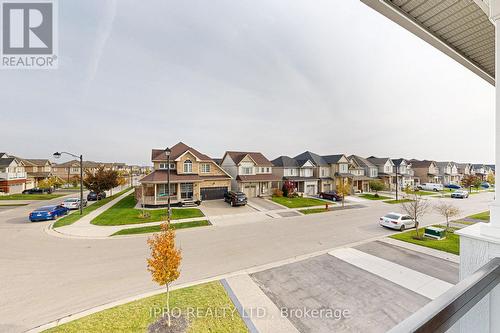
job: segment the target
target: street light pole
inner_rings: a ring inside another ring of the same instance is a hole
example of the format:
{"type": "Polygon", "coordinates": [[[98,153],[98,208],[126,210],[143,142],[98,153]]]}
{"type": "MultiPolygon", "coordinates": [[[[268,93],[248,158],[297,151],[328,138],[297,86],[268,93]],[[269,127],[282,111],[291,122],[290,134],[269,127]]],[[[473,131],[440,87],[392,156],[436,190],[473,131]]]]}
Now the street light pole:
{"type": "Polygon", "coordinates": [[[168,192],[167,201],[167,224],[169,228],[170,226],[171,212],[170,203],[171,205],[170,181],[170,154],[171,150],[168,148],[165,149],[165,153],[167,156],[167,189],[168,187],[167,194],[168,192]]]}
{"type": "Polygon", "coordinates": [[[57,152],[52,155],[57,159],[60,158],[62,154],[65,154],[79,159],[80,169],[80,198],[79,211],[80,215],[83,215],[83,156],[81,153],[78,157],[78,155],[66,152],[57,152]]]}
{"type": "Polygon", "coordinates": [[[396,166],[396,200],[398,200],[398,176],[399,166],[396,166]]]}

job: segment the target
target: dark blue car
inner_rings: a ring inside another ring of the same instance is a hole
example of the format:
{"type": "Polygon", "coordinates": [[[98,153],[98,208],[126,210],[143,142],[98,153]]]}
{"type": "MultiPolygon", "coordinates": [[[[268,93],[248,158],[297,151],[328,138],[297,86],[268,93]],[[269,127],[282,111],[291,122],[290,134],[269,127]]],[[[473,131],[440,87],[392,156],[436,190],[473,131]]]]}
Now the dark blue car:
{"type": "Polygon", "coordinates": [[[68,209],[60,205],[54,205],[52,206],[46,206],[38,208],[32,212],[30,213],[29,218],[31,222],[40,221],[50,220],[54,220],[61,216],[65,215],[68,213],[68,209]]]}
{"type": "Polygon", "coordinates": [[[447,188],[454,189],[461,189],[461,186],[454,184],[448,184],[444,186],[447,188]]]}

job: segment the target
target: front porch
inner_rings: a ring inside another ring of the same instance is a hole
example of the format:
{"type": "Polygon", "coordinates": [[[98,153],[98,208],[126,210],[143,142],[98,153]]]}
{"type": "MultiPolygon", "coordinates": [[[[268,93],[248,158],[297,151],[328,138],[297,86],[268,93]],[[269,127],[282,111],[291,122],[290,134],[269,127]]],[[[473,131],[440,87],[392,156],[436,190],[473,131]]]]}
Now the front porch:
{"type": "Polygon", "coordinates": [[[191,182],[189,183],[170,183],[170,191],[168,191],[168,185],[163,183],[151,184],[144,184],[136,188],[135,195],[138,202],[145,206],[154,206],[158,207],[167,206],[169,197],[170,197],[170,204],[175,206],[200,201],[200,195],[198,183],[191,182]]]}

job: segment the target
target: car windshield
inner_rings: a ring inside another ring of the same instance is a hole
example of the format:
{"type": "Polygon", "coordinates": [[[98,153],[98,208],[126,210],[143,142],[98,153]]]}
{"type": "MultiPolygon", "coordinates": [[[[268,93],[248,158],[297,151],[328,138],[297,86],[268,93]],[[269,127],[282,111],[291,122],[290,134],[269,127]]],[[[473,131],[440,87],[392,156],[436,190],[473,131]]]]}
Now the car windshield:
{"type": "Polygon", "coordinates": [[[384,216],[385,218],[394,219],[398,220],[400,217],[399,215],[392,214],[388,214],[384,216]]]}
{"type": "Polygon", "coordinates": [[[54,206],[45,206],[47,207],[42,207],[35,210],[35,211],[42,212],[47,212],[52,210],[56,207],[54,206]]]}

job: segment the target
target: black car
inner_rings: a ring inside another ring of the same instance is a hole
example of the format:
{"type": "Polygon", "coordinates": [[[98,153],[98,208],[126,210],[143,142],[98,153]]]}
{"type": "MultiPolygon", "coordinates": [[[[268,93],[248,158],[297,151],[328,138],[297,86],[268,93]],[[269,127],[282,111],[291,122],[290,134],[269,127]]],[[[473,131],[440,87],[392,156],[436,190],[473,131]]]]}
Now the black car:
{"type": "Polygon", "coordinates": [[[319,195],[320,198],[335,201],[342,201],[342,197],[339,195],[334,191],[327,191],[325,192],[321,192],[319,195]]]}
{"type": "Polygon", "coordinates": [[[52,193],[52,189],[48,188],[49,189],[31,188],[33,189],[28,189],[23,191],[22,194],[42,194],[46,193],[48,194],[52,193]]]}
{"type": "Polygon", "coordinates": [[[92,191],[87,195],[87,201],[94,201],[101,200],[107,197],[105,192],[102,192],[98,194],[96,192],[92,191]]]}
{"type": "Polygon", "coordinates": [[[242,192],[229,191],[224,194],[224,201],[229,203],[232,206],[239,206],[246,205],[247,203],[247,199],[246,195],[242,192]]]}

